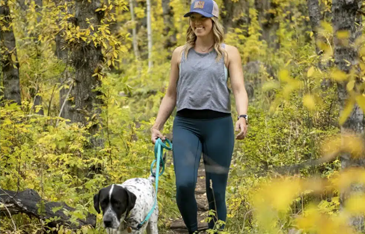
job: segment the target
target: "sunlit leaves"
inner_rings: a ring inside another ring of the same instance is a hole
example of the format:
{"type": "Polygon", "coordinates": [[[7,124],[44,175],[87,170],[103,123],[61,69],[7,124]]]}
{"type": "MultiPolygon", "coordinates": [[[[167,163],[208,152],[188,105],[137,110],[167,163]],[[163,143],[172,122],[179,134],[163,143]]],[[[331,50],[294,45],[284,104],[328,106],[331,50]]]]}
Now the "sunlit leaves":
{"type": "Polygon", "coordinates": [[[306,108],[310,110],[314,110],[316,107],[316,102],[314,96],[309,94],[306,94],[303,98],[303,104],[306,108]]]}
{"type": "MultiPolygon", "coordinates": [[[[361,215],[365,214],[365,195],[363,194],[355,194],[350,197],[350,198],[346,200],[345,205],[346,210],[351,213],[357,215],[361,215]]],[[[362,178],[365,179],[365,177],[362,178]]]]}
{"type": "Polygon", "coordinates": [[[271,81],[264,83],[262,87],[262,89],[264,92],[269,91],[271,90],[280,88],[280,83],[276,81],[271,81]]]}
{"type": "Polygon", "coordinates": [[[364,113],[365,113],[365,96],[364,94],[362,95],[357,95],[356,97],[356,101],[357,103],[364,113]]]}
{"type": "Polygon", "coordinates": [[[315,72],[315,68],[312,66],[308,69],[307,73],[307,77],[309,78],[312,77],[314,72],[315,72]]]}
{"type": "Polygon", "coordinates": [[[351,114],[354,107],[355,102],[354,98],[349,98],[346,102],[344,107],[342,111],[341,112],[339,119],[339,124],[342,125],[343,125],[350,115],[351,114]]]}
{"type": "Polygon", "coordinates": [[[338,153],[348,153],[354,158],[358,158],[362,156],[365,156],[364,154],[365,150],[364,142],[360,137],[352,135],[339,135],[341,136],[337,136],[327,139],[322,145],[322,153],[325,157],[327,155],[331,155],[335,156],[340,154],[338,153]]]}
{"type": "Polygon", "coordinates": [[[331,79],[334,79],[332,80],[340,82],[342,81],[346,81],[348,79],[348,75],[344,72],[336,68],[335,68],[331,71],[330,75],[331,79]]]}

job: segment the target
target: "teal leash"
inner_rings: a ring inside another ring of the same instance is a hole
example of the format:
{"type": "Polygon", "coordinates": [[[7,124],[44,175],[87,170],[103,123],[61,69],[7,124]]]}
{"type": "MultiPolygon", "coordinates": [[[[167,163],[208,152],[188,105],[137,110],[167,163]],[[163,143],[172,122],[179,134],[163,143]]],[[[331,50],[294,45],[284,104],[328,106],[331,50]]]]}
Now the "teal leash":
{"type": "Polygon", "coordinates": [[[145,222],[147,222],[155,209],[155,208],[157,204],[157,200],[158,186],[159,178],[163,173],[165,169],[165,162],[164,162],[162,157],[163,153],[163,149],[172,150],[172,143],[167,139],[166,138],[165,143],[159,138],[158,138],[155,143],[154,152],[155,156],[155,160],[152,162],[151,167],[151,173],[155,178],[155,191],[156,189],[155,200],[154,205],[145,218],[142,222],[138,224],[136,228],[131,227],[133,228],[132,229],[138,230],[143,226],[145,222]],[[156,170],[154,173],[153,170],[154,164],[156,164],[156,170]],[[160,163],[162,166],[162,170],[160,173],[160,163]],[[166,143],[167,141],[168,145],[166,143]]]}

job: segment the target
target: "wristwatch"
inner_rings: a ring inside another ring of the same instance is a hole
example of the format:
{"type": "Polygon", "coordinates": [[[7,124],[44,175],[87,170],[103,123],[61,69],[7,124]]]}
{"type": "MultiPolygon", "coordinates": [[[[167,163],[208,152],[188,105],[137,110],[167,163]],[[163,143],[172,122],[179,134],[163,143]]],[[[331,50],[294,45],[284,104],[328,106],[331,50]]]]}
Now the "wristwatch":
{"type": "Polygon", "coordinates": [[[248,115],[239,115],[237,119],[239,120],[241,118],[245,118],[246,122],[247,125],[248,123],[248,115]]]}

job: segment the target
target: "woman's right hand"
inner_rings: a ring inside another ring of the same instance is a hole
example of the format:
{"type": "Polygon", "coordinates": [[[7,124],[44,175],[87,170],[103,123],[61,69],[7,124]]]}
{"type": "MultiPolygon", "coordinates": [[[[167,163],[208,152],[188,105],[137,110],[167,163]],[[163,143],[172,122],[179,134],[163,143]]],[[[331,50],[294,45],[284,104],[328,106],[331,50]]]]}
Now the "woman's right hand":
{"type": "Polygon", "coordinates": [[[161,132],[157,129],[156,128],[152,128],[151,131],[151,140],[154,145],[156,141],[159,137],[163,142],[165,139],[165,138],[161,132]]]}

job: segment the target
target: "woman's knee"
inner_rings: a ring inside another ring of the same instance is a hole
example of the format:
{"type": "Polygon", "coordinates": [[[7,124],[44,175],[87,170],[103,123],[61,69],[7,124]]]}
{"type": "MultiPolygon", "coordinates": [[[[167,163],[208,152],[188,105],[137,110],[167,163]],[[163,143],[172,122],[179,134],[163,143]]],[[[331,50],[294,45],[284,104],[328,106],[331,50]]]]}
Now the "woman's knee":
{"type": "Polygon", "coordinates": [[[184,199],[185,197],[194,196],[195,188],[195,186],[193,182],[179,182],[181,183],[177,183],[176,187],[177,195],[184,199]]]}

